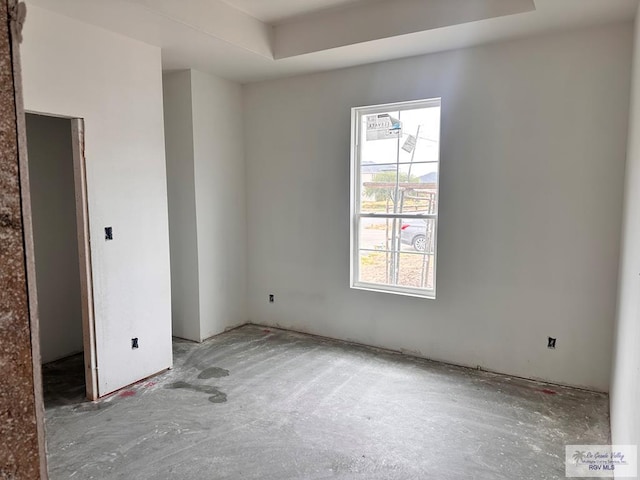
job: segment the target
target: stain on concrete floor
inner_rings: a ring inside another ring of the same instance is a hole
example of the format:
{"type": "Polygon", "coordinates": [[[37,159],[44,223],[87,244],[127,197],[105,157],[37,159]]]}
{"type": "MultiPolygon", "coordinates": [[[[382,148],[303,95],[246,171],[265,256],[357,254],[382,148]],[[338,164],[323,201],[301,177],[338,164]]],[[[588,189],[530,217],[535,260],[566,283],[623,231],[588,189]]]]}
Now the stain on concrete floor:
{"type": "Polygon", "coordinates": [[[209,395],[208,400],[212,403],[221,403],[226,402],[227,396],[217,388],[213,386],[207,385],[196,385],[187,383],[183,381],[179,381],[166,385],[165,388],[170,389],[185,389],[203,393],[209,395]]]}
{"type": "Polygon", "coordinates": [[[174,369],[96,402],[83,401],[82,356],[78,356],[44,367],[49,469],[52,479],[317,479],[435,479],[539,480],[564,478],[564,444],[609,444],[608,396],[471,370],[279,330],[245,326],[200,344],[174,340],[174,369]]]}
{"type": "Polygon", "coordinates": [[[221,368],[215,367],[210,367],[202,370],[198,376],[199,380],[200,379],[221,378],[229,375],[229,371],[221,368]]]}

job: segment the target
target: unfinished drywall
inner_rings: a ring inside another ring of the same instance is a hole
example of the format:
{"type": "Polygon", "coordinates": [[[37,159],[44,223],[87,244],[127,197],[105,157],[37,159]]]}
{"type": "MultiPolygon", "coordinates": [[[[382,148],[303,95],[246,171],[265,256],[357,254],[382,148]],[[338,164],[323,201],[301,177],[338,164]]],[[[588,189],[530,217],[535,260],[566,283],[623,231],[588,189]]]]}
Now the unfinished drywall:
{"type": "Polygon", "coordinates": [[[164,74],[164,91],[172,265],[173,327],[174,336],[200,341],[247,321],[246,294],[246,278],[247,270],[245,176],[243,143],[242,90],[240,85],[194,70],[164,74]]]}
{"type": "Polygon", "coordinates": [[[605,391],[609,388],[612,330],[614,321],[629,94],[632,26],[624,23],[479,47],[245,86],[245,141],[247,168],[250,320],[409,352],[449,362],[605,391]],[[350,107],[442,96],[441,178],[437,299],[431,300],[349,289],[349,205],[350,107]],[[557,349],[547,349],[547,336],[557,337],[557,349]],[[275,294],[275,303],[268,303],[268,294],[275,294]]]}
{"type": "Polygon", "coordinates": [[[172,364],[170,276],[166,174],[164,147],[162,99],[161,54],[158,48],[31,6],[23,46],[23,64],[25,103],[27,110],[84,119],[86,168],[95,318],[99,394],[103,395],[128,384],[167,368],[172,364]],[[113,240],[105,241],[105,227],[113,227],[113,240]],[[139,349],[132,349],[133,337],[139,338],[139,349]]]}
{"type": "Polygon", "coordinates": [[[247,245],[245,167],[243,141],[242,90],[240,85],[192,69],[191,74],[193,105],[194,163],[199,266],[201,339],[205,339],[230,327],[247,323],[246,297],[247,245]]]}
{"type": "Polygon", "coordinates": [[[192,100],[190,70],[164,74],[163,79],[163,87],[168,203],[170,235],[171,260],[172,308],[172,332],[174,336],[200,342],[200,323],[197,234],[195,192],[192,100]]]}
{"type": "Polygon", "coordinates": [[[26,118],[32,212],[40,325],[41,362],[45,363],[78,353],[83,351],[81,293],[76,220],[71,121],[67,119],[28,114],[26,118]]]}
{"type": "Polygon", "coordinates": [[[640,287],[640,30],[639,25],[640,17],[636,17],[633,69],[631,92],[630,115],[622,239],[617,320],[614,341],[614,351],[610,400],[612,440],[614,444],[640,445],[640,375],[640,287]]]}

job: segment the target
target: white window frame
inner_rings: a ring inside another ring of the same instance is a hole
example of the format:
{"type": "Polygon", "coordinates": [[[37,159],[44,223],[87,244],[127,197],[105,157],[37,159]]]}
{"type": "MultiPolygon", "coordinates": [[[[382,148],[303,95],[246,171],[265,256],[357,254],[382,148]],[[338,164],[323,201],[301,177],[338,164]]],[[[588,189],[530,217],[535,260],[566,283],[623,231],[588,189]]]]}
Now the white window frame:
{"type": "MultiPolygon", "coordinates": [[[[441,152],[439,147],[438,156],[438,188],[436,194],[436,203],[438,207],[435,214],[411,214],[363,213],[359,211],[361,198],[360,145],[362,116],[384,113],[394,110],[398,111],[434,107],[442,107],[442,98],[433,98],[421,100],[391,103],[370,106],[352,107],[351,112],[351,150],[350,215],[351,219],[350,226],[350,286],[354,289],[432,299],[436,299],[437,257],[439,198],[440,186],[440,168],[441,152]],[[433,289],[372,283],[359,281],[359,268],[360,264],[359,253],[359,224],[361,218],[377,218],[383,219],[394,218],[417,219],[434,218],[434,240],[433,289]]],[[[438,141],[440,146],[440,137],[438,141]]]]}

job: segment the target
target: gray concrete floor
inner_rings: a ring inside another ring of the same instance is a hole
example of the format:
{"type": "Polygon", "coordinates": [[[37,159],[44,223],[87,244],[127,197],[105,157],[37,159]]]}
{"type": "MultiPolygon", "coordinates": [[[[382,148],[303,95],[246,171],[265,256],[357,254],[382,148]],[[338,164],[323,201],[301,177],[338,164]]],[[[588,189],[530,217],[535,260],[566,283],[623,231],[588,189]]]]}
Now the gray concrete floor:
{"type": "Polygon", "coordinates": [[[564,444],[609,444],[608,396],[471,370],[310,336],[248,325],[199,344],[178,340],[174,342],[175,368],[94,403],[83,401],[83,371],[81,355],[44,366],[44,381],[49,471],[52,479],[355,479],[379,480],[398,479],[564,479],[564,444]]]}

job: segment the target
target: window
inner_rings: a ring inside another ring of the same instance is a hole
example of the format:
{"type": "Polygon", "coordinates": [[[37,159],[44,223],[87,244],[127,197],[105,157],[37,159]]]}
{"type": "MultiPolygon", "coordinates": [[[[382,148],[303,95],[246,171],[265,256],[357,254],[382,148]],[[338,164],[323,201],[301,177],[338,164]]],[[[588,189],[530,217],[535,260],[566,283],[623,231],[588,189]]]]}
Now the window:
{"type": "Polygon", "coordinates": [[[351,225],[351,287],[355,288],[434,298],[436,289],[436,258],[438,206],[440,124],[441,102],[439,98],[419,101],[356,108],[352,108],[351,225]]]}

